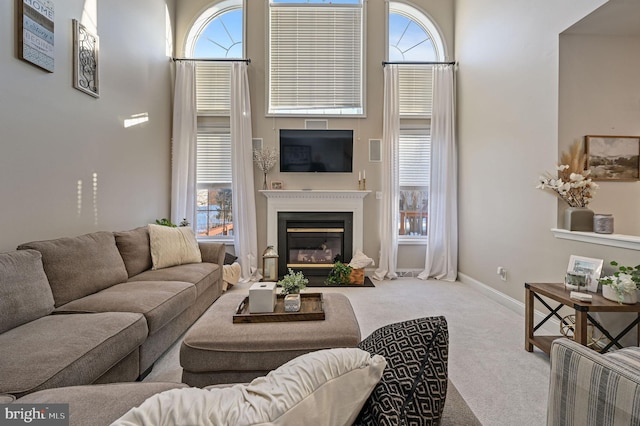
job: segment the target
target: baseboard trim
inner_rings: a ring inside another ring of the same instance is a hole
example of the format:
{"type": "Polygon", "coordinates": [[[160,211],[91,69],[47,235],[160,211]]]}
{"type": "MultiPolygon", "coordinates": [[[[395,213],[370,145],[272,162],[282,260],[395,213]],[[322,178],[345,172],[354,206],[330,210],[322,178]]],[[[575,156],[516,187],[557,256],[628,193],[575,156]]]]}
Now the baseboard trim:
{"type": "MultiPolygon", "coordinates": [[[[517,300],[469,276],[462,273],[458,273],[458,281],[471,286],[479,292],[523,317],[523,331],[524,329],[524,323],[525,307],[524,303],[517,300]]],[[[560,324],[558,320],[554,319],[550,319],[546,323],[542,325],[541,330],[551,335],[558,335],[560,328],[560,324]]],[[[535,309],[534,314],[534,319],[535,323],[538,323],[544,319],[547,315],[535,309]]]]}

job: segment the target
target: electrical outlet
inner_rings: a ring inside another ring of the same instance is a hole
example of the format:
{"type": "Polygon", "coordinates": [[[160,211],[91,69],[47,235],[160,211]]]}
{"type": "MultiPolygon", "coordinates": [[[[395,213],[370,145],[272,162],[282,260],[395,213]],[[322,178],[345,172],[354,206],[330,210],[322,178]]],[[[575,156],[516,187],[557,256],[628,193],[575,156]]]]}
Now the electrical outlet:
{"type": "Polygon", "coordinates": [[[381,198],[382,200],[382,191],[376,191],[376,199],[380,200],[381,198]]]}
{"type": "Polygon", "coordinates": [[[499,266],[497,269],[497,275],[499,275],[501,280],[506,281],[507,281],[507,271],[505,267],[499,266]]]}

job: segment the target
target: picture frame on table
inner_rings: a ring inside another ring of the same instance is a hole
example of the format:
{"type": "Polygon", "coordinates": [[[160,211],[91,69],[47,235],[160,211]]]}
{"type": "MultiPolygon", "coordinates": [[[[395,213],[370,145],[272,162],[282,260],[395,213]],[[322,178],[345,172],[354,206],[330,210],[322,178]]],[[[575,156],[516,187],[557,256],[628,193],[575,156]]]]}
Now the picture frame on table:
{"type": "Polygon", "coordinates": [[[607,136],[587,135],[585,138],[585,148],[587,156],[587,169],[591,171],[590,177],[594,180],[603,181],[635,181],[640,180],[640,136],[607,136]]]}
{"type": "Polygon", "coordinates": [[[282,181],[271,181],[270,185],[270,189],[273,190],[280,190],[284,189],[284,186],[282,181]]]}
{"type": "Polygon", "coordinates": [[[598,281],[601,275],[603,264],[603,259],[599,259],[580,256],[575,255],[571,255],[569,261],[567,272],[575,272],[587,274],[587,288],[589,292],[597,292],[599,283],[598,281]]]}

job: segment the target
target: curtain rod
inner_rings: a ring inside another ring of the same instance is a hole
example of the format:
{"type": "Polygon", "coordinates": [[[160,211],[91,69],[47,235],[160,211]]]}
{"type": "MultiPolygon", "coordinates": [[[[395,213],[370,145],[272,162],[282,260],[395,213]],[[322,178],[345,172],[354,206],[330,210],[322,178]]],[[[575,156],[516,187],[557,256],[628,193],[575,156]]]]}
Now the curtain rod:
{"type": "Polygon", "coordinates": [[[172,58],[173,61],[188,61],[211,62],[244,62],[248,64],[251,63],[251,59],[245,59],[237,58],[239,59],[231,58],[222,58],[218,59],[212,58],[172,58]]]}
{"type": "Polygon", "coordinates": [[[407,65],[454,65],[458,64],[454,61],[455,62],[431,62],[409,61],[397,62],[387,61],[383,61],[382,63],[383,67],[387,65],[395,64],[400,65],[406,64],[407,65]]]}

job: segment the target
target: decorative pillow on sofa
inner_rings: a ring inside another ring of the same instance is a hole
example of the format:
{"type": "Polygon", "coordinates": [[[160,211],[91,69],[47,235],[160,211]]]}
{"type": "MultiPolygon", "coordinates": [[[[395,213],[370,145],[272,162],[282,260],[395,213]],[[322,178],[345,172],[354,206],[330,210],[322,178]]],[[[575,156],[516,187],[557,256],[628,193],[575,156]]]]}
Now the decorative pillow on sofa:
{"type": "Polygon", "coordinates": [[[227,252],[226,251],[224,261],[224,265],[230,265],[234,263],[237,259],[237,256],[231,254],[227,252]]]}
{"type": "Polygon", "coordinates": [[[448,379],[447,369],[448,363],[448,333],[446,319],[442,316],[416,319],[385,326],[375,331],[357,346],[370,353],[384,356],[388,364],[382,378],[365,404],[354,425],[390,426],[401,425],[439,425],[446,398],[448,379]]]}
{"type": "Polygon", "coordinates": [[[124,262],[129,277],[139,274],[152,268],[152,261],[150,247],[150,239],[148,227],[144,226],[127,231],[114,232],[117,247],[124,262]]]}
{"type": "Polygon", "coordinates": [[[218,425],[245,425],[264,424],[286,426],[312,425],[317,426],[336,426],[352,424],[365,401],[380,379],[386,364],[385,359],[355,348],[340,348],[317,351],[297,357],[265,376],[257,378],[247,385],[240,384],[225,388],[214,388],[207,390],[195,388],[172,390],[155,395],[136,408],[132,409],[112,425],[172,425],[177,424],[218,425]]]}
{"type": "Polygon", "coordinates": [[[4,332],[31,321],[50,314],[54,308],[54,299],[46,276],[43,267],[41,254],[34,250],[19,250],[0,254],[0,334],[4,332]]]}
{"type": "Polygon", "coordinates": [[[151,256],[153,265],[152,269],[160,269],[172,266],[191,263],[198,263],[202,262],[200,250],[193,230],[189,227],[172,227],[150,224],[149,229],[151,256]]]}

